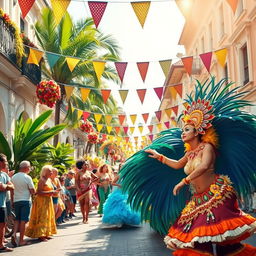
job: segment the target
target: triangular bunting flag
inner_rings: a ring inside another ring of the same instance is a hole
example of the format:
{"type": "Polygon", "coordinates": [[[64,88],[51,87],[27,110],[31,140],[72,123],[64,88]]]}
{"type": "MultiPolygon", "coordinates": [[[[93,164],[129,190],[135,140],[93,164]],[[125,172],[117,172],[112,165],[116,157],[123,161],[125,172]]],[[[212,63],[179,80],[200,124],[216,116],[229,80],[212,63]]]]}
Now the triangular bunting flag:
{"type": "Polygon", "coordinates": [[[142,134],[143,130],[144,127],[142,126],[138,126],[138,128],[141,134],[142,134]]]}
{"type": "Polygon", "coordinates": [[[83,113],[83,110],[77,109],[77,116],[79,120],[82,115],[83,113]]]}
{"type": "Polygon", "coordinates": [[[136,145],[138,142],[138,136],[135,136],[134,138],[136,145]]]}
{"type": "Polygon", "coordinates": [[[193,56],[188,56],[190,57],[185,57],[181,58],[181,59],[186,70],[189,75],[191,76],[192,72],[193,58],[193,56]]]}
{"type": "Polygon", "coordinates": [[[36,0],[18,0],[19,4],[22,14],[22,18],[25,19],[26,16],[29,11],[32,7],[35,1],[36,0]]]}
{"type": "Polygon", "coordinates": [[[44,53],[41,51],[39,51],[35,49],[29,48],[30,51],[29,56],[27,60],[27,63],[34,64],[38,66],[39,66],[40,61],[44,53]]]}
{"type": "Polygon", "coordinates": [[[184,102],[183,105],[186,109],[189,104],[188,102],[184,102]]]}
{"type": "Polygon", "coordinates": [[[106,126],[108,133],[111,133],[112,129],[112,126],[106,126]]]}
{"type": "Polygon", "coordinates": [[[128,126],[124,126],[123,129],[125,134],[127,134],[128,130],[128,126]]]}
{"type": "Polygon", "coordinates": [[[137,114],[133,114],[135,115],[130,115],[130,119],[131,119],[133,126],[135,123],[137,118],[137,114]]]}
{"type": "Polygon", "coordinates": [[[90,115],[90,113],[88,112],[83,112],[83,120],[86,121],[86,120],[90,115]]]}
{"type": "Polygon", "coordinates": [[[123,103],[124,104],[127,97],[129,91],[127,90],[119,90],[119,93],[123,103]]]}
{"type": "Polygon", "coordinates": [[[175,85],[174,87],[181,98],[182,98],[182,94],[183,84],[177,84],[179,85],[175,85]]]}
{"type": "Polygon", "coordinates": [[[225,67],[227,53],[227,49],[225,48],[223,49],[222,49],[215,51],[215,54],[217,59],[219,63],[222,67],[225,67]]]}
{"type": "Polygon", "coordinates": [[[102,89],[101,92],[104,103],[106,104],[107,101],[110,95],[111,91],[112,90],[106,89],[102,89]]]}
{"type": "Polygon", "coordinates": [[[123,81],[124,75],[126,70],[127,64],[127,62],[115,62],[115,66],[118,74],[121,81],[122,83],[123,81]]]}
{"type": "Polygon", "coordinates": [[[97,127],[97,131],[100,132],[102,130],[103,126],[102,124],[97,124],[96,127],[97,127]]]}
{"type": "Polygon", "coordinates": [[[157,126],[158,131],[160,132],[162,129],[162,123],[158,123],[157,126]]]}
{"type": "Polygon", "coordinates": [[[129,137],[125,137],[126,144],[127,143],[129,142],[129,137]]]}
{"type": "Polygon", "coordinates": [[[69,86],[65,86],[66,98],[68,100],[69,100],[73,92],[74,88],[75,87],[69,86]]]}
{"type": "Polygon", "coordinates": [[[136,15],[143,29],[144,25],[150,6],[151,2],[149,1],[145,1],[143,2],[131,2],[131,4],[136,15]]]}
{"type": "Polygon", "coordinates": [[[102,115],[103,114],[100,114],[94,113],[94,117],[97,124],[98,124],[101,119],[102,115]]]}
{"type": "Polygon", "coordinates": [[[227,0],[228,3],[232,9],[234,14],[235,14],[238,4],[238,0],[227,0]]]}
{"type": "Polygon", "coordinates": [[[199,55],[202,61],[208,72],[210,72],[211,61],[212,57],[212,52],[207,52],[209,53],[204,53],[199,55]]]}
{"type": "Polygon", "coordinates": [[[156,111],[155,114],[159,122],[161,121],[161,117],[162,111],[160,110],[158,111],[156,111]]]}
{"type": "Polygon", "coordinates": [[[148,125],[148,128],[151,134],[153,131],[153,125],[148,125]]]}
{"type": "Polygon", "coordinates": [[[177,92],[175,88],[173,87],[175,86],[169,86],[169,89],[171,96],[172,99],[176,99],[177,92]]]}
{"type": "Polygon", "coordinates": [[[52,9],[55,17],[56,23],[57,24],[59,24],[67,9],[69,5],[71,0],[51,0],[52,9]]]}
{"type": "Polygon", "coordinates": [[[163,87],[157,87],[159,88],[154,88],[154,90],[157,95],[160,101],[162,99],[163,91],[163,87]]]}
{"type": "Polygon", "coordinates": [[[131,134],[133,134],[135,127],[130,127],[129,129],[131,134]]]}
{"type": "Polygon", "coordinates": [[[139,70],[141,77],[143,81],[144,83],[145,81],[145,79],[147,74],[149,63],[150,62],[137,62],[137,66],[139,70]]]}
{"type": "Polygon", "coordinates": [[[97,28],[101,20],[106,8],[108,2],[98,2],[88,1],[88,3],[92,17],[94,21],[94,23],[96,27],[97,28]]]}
{"type": "Polygon", "coordinates": [[[167,129],[171,128],[170,127],[170,123],[171,122],[168,121],[164,122],[164,123],[167,129]]]}
{"type": "Polygon", "coordinates": [[[106,115],[105,118],[107,124],[110,125],[112,119],[112,115],[106,115]]]}
{"type": "Polygon", "coordinates": [[[105,68],[105,62],[103,61],[93,61],[93,65],[98,81],[100,81],[100,80],[105,68]]]}
{"type": "Polygon", "coordinates": [[[148,135],[148,136],[151,142],[153,141],[153,138],[154,136],[155,135],[152,134],[148,135]]]}
{"type": "Polygon", "coordinates": [[[47,60],[50,67],[51,68],[53,68],[57,61],[59,60],[60,56],[60,55],[55,54],[47,52],[44,54],[46,54],[47,60]]]}
{"type": "Polygon", "coordinates": [[[170,60],[165,60],[159,61],[159,63],[166,78],[167,78],[167,77],[169,73],[170,67],[172,62],[171,58],[170,60]]]}
{"type": "Polygon", "coordinates": [[[123,123],[125,119],[126,115],[118,115],[120,125],[123,125],[123,123]]]}
{"type": "Polygon", "coordinates": [[[145,89],[138,89],[136,90],[139,98],[142,104],[143,104],[145,96],[147,90],[145,89]]]}
{"type": "Polygon", "coordinates": [[[82,88],[80,87],[81,96],[84,103],[86,101],[88,97],[91,90],[92,89],[86,88],[82,88]]]}
{"type": "Polygon", "coordinates": [[[175,114],[177,117],[178,111],[178,105],[173,107],[172,106],[172,110],[175,114]]]}
{"type": "Polygon", "coordinates": [[[165,108],[165,112],[169,119],[171,117],[172,109],[170,108],[166,109],[165,108]]]}
{"type": "Polygon", "coordinates": [[[70,57],[66,57],[67,64],[71,72],[73,71],[76,66],[80,61],[80,59],[70,57]]]}
{"type": "Polygon", "coordinates": [[[177,122],[174,120],[171,121],[173,127],[177,127],[177,122]]]}
{"type": "Polygon", "coordinates": [[[72,105],[71,108],[71,112],[74,113],[75,109],[72,105]]]}
{"type": "Polygon", "coordinates": [[[116,126],[114,127],[117,135],[119,134],[120,130],[120,126],[116,126]]]}
{"type": "Polygon", "coordinates": [[[149,113],[143,113],[142,116],[144,120],[144,121],[146,125],[149,115],[149,113]]]}

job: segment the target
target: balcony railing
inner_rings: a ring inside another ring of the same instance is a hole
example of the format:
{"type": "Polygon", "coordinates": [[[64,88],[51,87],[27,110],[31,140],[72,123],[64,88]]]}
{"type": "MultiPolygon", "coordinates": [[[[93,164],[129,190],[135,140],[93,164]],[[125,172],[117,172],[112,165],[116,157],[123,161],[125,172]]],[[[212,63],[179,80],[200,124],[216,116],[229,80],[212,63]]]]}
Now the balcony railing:
{"type": "Polygon", "coordinates": [[[27,64],[27,57],[23,57],[22,62],[22,68],[21,66],[22,75],[24,75],[29,79],[35,84],[38,84],[41,80],[41,67],[34,64],[27,64]]]}

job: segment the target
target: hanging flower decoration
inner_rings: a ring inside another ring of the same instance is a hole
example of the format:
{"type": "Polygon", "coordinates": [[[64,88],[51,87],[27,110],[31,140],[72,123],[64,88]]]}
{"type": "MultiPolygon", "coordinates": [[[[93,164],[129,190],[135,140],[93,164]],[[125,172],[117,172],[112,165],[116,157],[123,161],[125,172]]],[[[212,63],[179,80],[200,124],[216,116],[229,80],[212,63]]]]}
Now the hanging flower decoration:
{"type": "Polygon", "coordinates": [[[87,121],[81,122],[80,127],[81,131],[82,131],[86,133],[90,133],[94,131],[92,123],[90,121],[86,120],[87,121]]]}
{"type": "Polygon", "coordinates": [[[37,85],[37,88],[36,93],[40,103],[43,104],[44,104],[51,108],[53,107],[58,99],[60,99],[60,88],[58,84],[54,81],[52,80],[48,81],[44,80],[37,85]]]}
{"type": "Polygon", "coordinates": [[[92,144],[96,144],[98,140],[98,133],[94,132],[92,132],[87,135],[88,142],[92,144]]]}

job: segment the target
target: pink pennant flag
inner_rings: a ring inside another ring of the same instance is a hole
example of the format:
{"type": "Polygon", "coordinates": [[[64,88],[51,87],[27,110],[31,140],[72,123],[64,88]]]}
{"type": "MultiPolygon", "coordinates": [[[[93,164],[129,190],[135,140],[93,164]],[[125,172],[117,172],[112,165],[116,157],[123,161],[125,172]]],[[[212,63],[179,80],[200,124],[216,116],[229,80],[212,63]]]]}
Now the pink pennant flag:
{"type": "Polygon", "coordinates": [[[149,134],[151,135],[148,135],[152,143],[154,135],[153,134],[149,134]]]}
{"type": "Polygon", "coordinates": [[[143,104],[146,92],[146,89],[138,89],[136,90],[139,98],[142,104],[143,104]]]}
{"type": "Polygon", "coordinates": [[[150,62],[137,62],[137,66],[139,70],[141,77],[143,81],[144,83],[145,81],[145,79],[147,74],[149,63],[150,62]]]}
{"type": "Polygon", "coordinates": [[[161,117],[162,111],[160,110],[158,111],[156,111],[155,114],[159,122],[161,121],[161,117]]]}
{"type": "Polygon", "coordinates": [[[163,91],[163,87],[157,87],[159,88],[154,88],[154,90],[157,95],[160,101],[162,99],[163,91]]]}
{"type": "Polygon", "coordinates": [[[170,122],[168,121],[163,123],[165,124],[165,125],[168,130],[170,126],[170,122]]]}
{"type": "Polygon", "coordinates": [[[199,55],[206,68],[209,73],[210,71],[211,62],[212,56],[212,52],[207,52],[209,53],[204,53],[199,55]]]}
{"type": "Polygon", "coordinates": [[[151,134],[153,131],[153,125],[148,125],[148,128],[151,134]]]}
{"type": "Polygon", "coordinates": [[[91,13],[93,19],[95,24],[96,28],[98,28],[98,26],[101,20],[106,8],[108,2],[100,2],[88,1],[88,3],[91,13]]]}
{"type": "Polygon", "coordinates": [[[125,133],[126,134],[127,134],[129,126],[128,128],[128,126],[124,126],[123,129],[125,133]]]}
{"type": "Polygon", "coordinates": [[[123,81],[124,75],[126,70],[127,64],[127,62],[115,62],[115,66],[118,74],[121,81],[122,83],[123,81]]]}
{"type": "Polygon", "coordinates": [[[90,113],[89,112],[85,112],[84,110],[83,114],[83,118],[85,122],[86,120],[90,115],[90,113]]]}

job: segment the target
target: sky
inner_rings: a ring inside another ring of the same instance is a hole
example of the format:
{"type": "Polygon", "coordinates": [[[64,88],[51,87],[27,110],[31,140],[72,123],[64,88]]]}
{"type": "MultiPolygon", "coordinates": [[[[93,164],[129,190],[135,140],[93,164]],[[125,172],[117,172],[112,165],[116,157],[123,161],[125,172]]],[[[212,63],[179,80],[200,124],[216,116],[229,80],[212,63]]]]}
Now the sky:
{"type": "MultiPolygon", "coordinates": [[[[128,63],[122,86],[122,89],[128,89],[129,91],[125,104],[121,102],[118,90],[121,86],[110,82],[107,84],[112,90],[113,97],[117,100],[119,105],[123,108],[127,115],[133,114],[150,113],[150,116],[154,116],[154,112],[158,110],[160,102],[152,88],[164,86],[165,77],[159,64],[159,60],[173,59],[173,63],[179,60],[176,56],[177,53],[184,53],[184,48],[178,45],[179,38],[184,24],[184,19],[176,5],[174,0],[156,1],[152,1],[144,27],[142,28],[132,8],[130,2],[118,1],[113,0],[108,2],[107,7],[98,28],[101,31],[106,34],[111,34],[120,47],[120,60],[128,63]],[[143,82],[139,73],[136,62],[145,62],[150,62],[147,75],[145,82],[143,82]],[[141,103],[136,93],[136,89],[148,89],[145,98],[143,105],[141,103]]],[[[81,0],[73,0],[70,4],[68,11],[74,19],[79,19],[85,17],[92,17],[87,3],[81,0]]],[[[136,123],[145,123],[139,114],[136,123]]],[[[139,132],[135,130],[134,137],[139,132]]],[[[128,122],[129,126],[133,124],[128,122]]]]}

